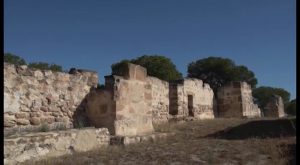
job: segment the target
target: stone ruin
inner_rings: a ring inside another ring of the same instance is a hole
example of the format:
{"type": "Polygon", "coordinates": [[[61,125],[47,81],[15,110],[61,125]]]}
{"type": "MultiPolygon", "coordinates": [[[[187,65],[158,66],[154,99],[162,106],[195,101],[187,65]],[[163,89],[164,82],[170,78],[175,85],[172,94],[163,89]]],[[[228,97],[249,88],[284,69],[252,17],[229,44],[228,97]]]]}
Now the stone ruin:
{"type": "Polygon", "coordinates": [[[4,126],[6,131],[15,129],[22,130],[29,128],[36,128],[43,123],[55,126],[60,123],[65,124],[67,128],[72,128],[78,126],[91,126],[108,128],[110,134],[122,136],[133,136],[153,133],[153,124],[157,123],[166,122],[172,118],[180,118],[189,117],[197,119],[212,119],[216,117],[257,117],[261,116],[260,109],[253,103],[252,98],[251,88],[246,82],[232,82],[222,87],[218,92],[218,114],[214,115],[215,100],[213,91],[208,84],[202,82],[202,80],[191,78],[168,82],[147,75],[147,70],[139,65],[129,64],[120,71],[114,75],[105,76],[105,84],[104,88],[97,88],[98,80],[97,73],[92,71],[71,69],[69,73],[35,70],[27,68],[27,66],[16,66],[4,63],[4,126]]]}
{"type": "Polygon", "coordinates": [[[213,92],[208,84],[203,84],[201,80],[193,79],[186,79],[170,83],[147,75],[146,69],[140,66],[132,64],[130,64],[125,68],[123,68],[122,73],[105,77],[105,88],[92,91],[87,97],[86,112],[89,118],[96,127],[107,127],[113,134],[125,136],[133,136],[141,134],[153,133],[153,128],[152,123],[167,122],[170,116],[183,117],[189,116],[201,119],[209,119],[214,118],[213,111],[213,92]]]}
{"type": "Polygon", "coordinates": [[[281,96],[275,95],[272,96],[272,97],[264,108],[263,114],[264,112],[264,117],[277,117],[282,118],[280,117],[285,117],[286,115],[284,111],[284,104],[281,96]]]}
{"type": "Polygon", "coordinates": [[[4,131],[5,137],[4,144],[4,153],[5,161],[11,161],[16,160],[20,161],[44,155],[60,155],[79,151],[87,151],[97,147],[110,145],[115,137],[122,137],[124,144],[152,138],[154,131],[153,124],[163,123],[175,118],[210,119],[217,117],[259,117],[261,113],[259,108],[253,103],[251,89],[248,84],[240,82],[233,82],[221,88],[218,92],[219,99],[216,101],[213,91],[209,85],[198,79],[190,78],[169,82],[147,75],[147,70],[139,65],[129,64],[115,75],[105,76],[105,86],[97,89],[98,79],[97,73],[92,71],[72,68],[69,73],[36,70],[27,68],[27,66],[17,66],[4,63],[4,131]],[[31,133],[41,128],[46,123],[50,129],[56,129],[62,125],[66,128],[71,128],[66,131],[53,132],[31,133]],[[95,128],[75,129],[73,127],[97,127],[95,128]],[[214,110],[218,105],[219,113],[215,115],[214,110]],[[32,132],[22,136],[17,133],[24,132],[32,132]]]}
{"type": "Polygon", "coordinates": [[[51,125],[58,123],[64,123],[67,127],[71,128],[80,122],[84,122],[79,118],[84,118],[85,115],[84,110],[84,103],[86,95],[89,93],[91,88],[96,88],[98,81],[98,77],[96,72],[80,70],[71,74],[59,72],[53,72],[49,70],[42,71],[30,69],[25,66],[16,66],[4,63],[4,127],[6,131],[9,128],[30,128],[27,126],[38,126],[44,123],[51,125]]]}
{"type": "Polygon", "coordinates": [[[210,87],[209,84],[203,83],[202,80],[197,79],[193,78],[188,78],[186,79],[170,82],[169,87],[169,94],[170,110],[169,110],[171,115],[175,115],[181,117],[191,116],[200,119],[210,119],[214,118],[213,109],[214,99],[214,95],[213,91],[210,87]]]}
{"type": "Polygon", "coordinates": [[[231,82],[221,87],[218,91],[218,101],[217,99],[218,107],[218,116],[221,117],[260,117],[261,115],[261,111],[255,103],[254,105],[252,94],[251,86],[244,82],[231,82]]]}

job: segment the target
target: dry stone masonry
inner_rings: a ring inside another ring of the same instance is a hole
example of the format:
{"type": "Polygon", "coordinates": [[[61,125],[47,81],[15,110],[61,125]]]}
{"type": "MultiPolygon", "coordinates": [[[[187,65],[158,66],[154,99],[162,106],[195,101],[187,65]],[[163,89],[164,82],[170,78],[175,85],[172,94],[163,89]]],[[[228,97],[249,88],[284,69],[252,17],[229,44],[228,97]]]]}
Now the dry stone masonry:
{"type": "Polygon", "coordinates": [[[217,100],[218,108],[218,116],[221,117],[260,117],[261,115],[261,111],[256,104],[253,103],[252,93],[251,86],[244,82],[232,82],[225,85],[218,90],[218,102],[217,100]]]}
{"type": "Polygon", "coordinates": [[[153,133],[152,114],[152,87],[147,80],[147,76],[146,69],[142,67],[137,65],[129,64],[123,71],[119,76],[114,75],[105,77],[105,89],[101,90],[94,91],[94,93],[88,96],[87,101],[86,111],[91,121],[98,127],[107,127],[112,134],[123,136],[135,136],[137,135],[153,133]],[[100,101],[105,100],[107,101],[100,101]]]}
{"type": "Polygon", "coordinates": [[[202,80],[189,78],[185,79],[176,81],[170,83],[170,106],[171,104],[170,110],[170,114],[175,115],[182,117],[189,116],[201,119],[210,119],[214,118],[213,107],[214,99],[214,95],[213,91],[210,87],[209,84],[203,83],[202,80]]]}
{"type": "Polygon", "coordinates": [[[54,72],[47,70],[43,71],[30,69],[25,66],[16,66],[5,63],[4,66],[4,126],[6,130],[17,128],[27,128],[31,126],[38,126],[43,123],[52,124],[60,122],[66,123],[66,127],[73,127],[73,123],[76,121],[78,116],[83,117],[83,106],[85,97],[90,91],[90,89],[96,87],[98,83],[98,77],[96,72],[94,72],[79,70],[71,74],[59,72],[54,72]]]}
{"type": "Polygon", "coordinates": [[[73,129],[65,131],[53,132],[34,133],[25,135],[8,137],[4,141],[4,164],[15,164],[18,162],[22,162],[29,159],[35,158],[39,158],[43,156],[60,156],[66,154],[71,154],[74,152],[83,152],[107,146],[110,144],[110,136],[108,130],[105,128],[98,129],[90,128],[83,129],[73,129]]]}
{"type": "Polygon", "coordinates": [[[98,81],[97,73],[91,71],[71,69],[69,73],[35,70],[27,68],[27,66],[16,66],[4,63],[4,124],[5,130],[16,128],[25,128],[33,126],[39,126],[43,123],[51,124],[64,123],[69,129],[77,125],[88,125],[98,127],[104,127],[108,129],[112,135],[131,136],[149,134],[153,133],[153,124],[157,123],[166,122],[171,118],[178,117],[192,117],[196,119],[211,119],[215,118],[214,109],[218,107],[218,115],[221,117],[250,117],[261,116],[259,107],[253,103],[251,88],[246,82],[233,82],[221,88],[218,92],[217,106],[213,91],[208,84],[202,82],[202,80],[191,78],[168,82],[147,75],[147,70],[139,65],[129,64],[123,68],[115,75],[105,76],[105,87],[101,89],[96,88],[98,81]]]}
{"type": "MultiPolygon", "coordinates": [[[[69,73],[36,70],[27,68],[27,66],[16,66],[4,63],[4,132],[12,132],[13,136],[8,134],[4,141],[4,155],[6,163],[17,161],[20,162],[33,157],[45,155],[60,155],[80,151],[87,151],[98,147],[105,146],[121,139],[122,143],[127,144],[143,141],[164,135],[155,135],[153,125],[162,123],[174,118],[211,119],[216,118],[215,109],[217,109],[218,117],[261,117],[261,110],[253,103],[251,87],[246,82],[232,82],[222,87],[218,92],[218,99],[216,99],[213,91],[209,85],[198,79],[190,78],[169,82],[147,75],[147,70],[139,65],[129,64],[125,66],[115,75],[105,76],[105,86],[97,89],[98,77],[96,72],[78,69],[71,69],[69,73]],[[32,128],[38,129],[45,124],[52,126],[63,124],[67,128],[90,126],[95,128],[39,133],[17,134],[13,131],[23,132],[32,128]]],[[[284,117],[282,98],[275,96],[267,106],[265,116],[284,117]]]]}
{"type": "Polygon", "coordinates": [[[264,109],[264,116],[267,117],[278,117],[280,118],[285,116],[283,100],[282,100],[281,96],[275,95],[273,95],[273,96],[267,104],[265,108],[264,109]]]}

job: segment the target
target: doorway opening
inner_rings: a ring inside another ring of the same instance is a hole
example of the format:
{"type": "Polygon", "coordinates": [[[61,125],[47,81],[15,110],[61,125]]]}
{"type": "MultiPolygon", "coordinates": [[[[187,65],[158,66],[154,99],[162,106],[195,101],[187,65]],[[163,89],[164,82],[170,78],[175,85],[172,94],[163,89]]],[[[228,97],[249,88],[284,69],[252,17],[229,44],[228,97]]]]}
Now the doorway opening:
{"type": "Polygon", "coordinates": [[[194,116],[193,107],[193,95],[188,95],[188,106],[189,116],[195,117],[194,116]]]}

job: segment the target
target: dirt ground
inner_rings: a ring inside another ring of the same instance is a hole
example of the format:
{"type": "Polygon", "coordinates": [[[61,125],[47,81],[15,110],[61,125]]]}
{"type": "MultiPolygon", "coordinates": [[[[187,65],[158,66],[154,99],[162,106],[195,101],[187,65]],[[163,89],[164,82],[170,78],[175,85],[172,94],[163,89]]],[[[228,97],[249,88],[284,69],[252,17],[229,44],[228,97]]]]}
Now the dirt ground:
{"type": "Polygon", "coordinates": [[[93,151],[82,153],[77,153],[55,158],[48,158],[37,161],[28,161],[21,164],[60,164],[64,165],[69,164],[86,164],[101,165],[112,164],[129,165],[136,164],[141,165],[145,164],[158,165],[162,164],[171,165],[202,165],[211,164],[234,165],[260,165],[295,164],[296,154],[295,156],[296,144],[296,118],[280,119],[263,119],[225,119],[203,120],[179,122],[172,122],[165,124],[155,126],[156,132],[173,132],[176,134],[163,139],[157,140],[154,142],[147,142],[125,146],[109,146],[105,148],[93,151]]]}

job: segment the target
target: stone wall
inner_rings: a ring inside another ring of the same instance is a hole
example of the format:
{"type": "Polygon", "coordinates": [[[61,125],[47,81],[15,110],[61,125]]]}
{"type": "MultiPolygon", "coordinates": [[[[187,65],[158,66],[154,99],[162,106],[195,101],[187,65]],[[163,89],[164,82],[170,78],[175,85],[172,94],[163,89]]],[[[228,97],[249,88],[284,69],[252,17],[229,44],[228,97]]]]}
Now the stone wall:
{"type": "Polygon", "coordinates": [[[264,116],[267,117],[280,117],[280,118],[285,116],[283,100],[282,100],[281,96],[275,95],[273,95],[273,96],[267,104],[265,108],[264,109],[264,116]]]}
{"type": "Polygon", "coordinates": [[[169,111],[169,83],[167,82],[154,77],[148,76],[147,79],[146,78],[149,87],[149,89],[151,85],[152,104],[152,113],[153,123],[157,123],[166,122],[168,121],[169,111]]]}
{"type": "Polygon", "coordinates": [[[170,114],[184,117],[185,116],[190,116],[201,119],[214,118],[213,105],[214,107],[214,95],[213,91],[208,84],[202,82],[202,80],[191,78],[190,78],[182,80],[176,81],[170,83],[170,106],[171,104],[170,110],[170,114]]]}
{"type": "Polygon", "coordinates": [[[108,130],[105,128],[98,129],[90,128],[84,129],[74,129],[66,131],[62,131],[38,133],[22,135],[17,135],[9,137],[4,139],[4,164],[15,164],[18,162],[22,162],[29,159],[35,158],[39,159],[45,157],[60,156],[66,154],[70,154],[74,152],[84,152],[98,148],[104,147],[110,145],[110,136],[108,130]]]}
{"type": "Polygon", "coordinates": [[[89,95],[86,109],[87,113],[91,112],[94,114],[88,114],[91,121],[99,120],[99,117],[105,121],[97,122],[93,123],[98,127],[102,127],[104,126],[109,128],[111,133],[116,135],[123,136],[132,136],[146,134],[153,132],[152,117],[152,87],[146,79],[147,75],[146,69],[142,67],[137,65],[130,64],[125,68],[123,68],[122,73],[118,76],[114,75],[105,77],[105,89],[97,92],[93,95],[89,95]],[[100,101],[103,97],[106,101],[100,101]]]}
{"type": "Polygon", "coordinates": [[[72,74],[59,72],[53,72],[49,70],[43,70],[45,71],[30,69],[25,66],[16,66],[5,63],[4,66],[4,126],[5,130],[10,130],[16,128],[26,128],[34,126],[38,126],[42,123],[52,124],[54,123],[61,122],[66,123],[66,127],[72,127],[80,119],[77,117],[84,117],[83,107],[86,94],[88,94],[91,88],[96,87],[98,83],[98,78],[97,73],[89,71],[79,70],[73,72],[72,74]]]}
{"type": "Polygon", "coordinates": [[[218,106],[218,116],[221,117],[260,117],[261,115],[260,109],[259,109],[257,105],[253,103],[252,93],[251,86],[244,82],[231,82],[221,87],[218,91],[218,98],[217,102],[218,106]]]}

